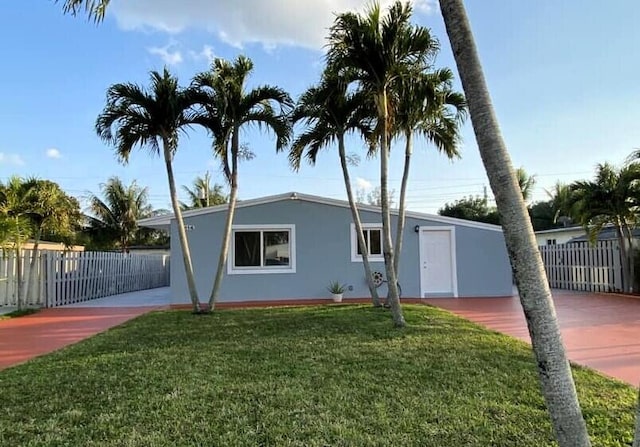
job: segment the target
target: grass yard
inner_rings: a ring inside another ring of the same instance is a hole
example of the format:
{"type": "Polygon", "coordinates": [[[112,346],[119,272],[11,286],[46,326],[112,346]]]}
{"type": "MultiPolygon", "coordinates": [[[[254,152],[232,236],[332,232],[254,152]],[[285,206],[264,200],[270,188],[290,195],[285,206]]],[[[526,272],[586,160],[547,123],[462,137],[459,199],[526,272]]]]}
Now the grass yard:
{"type": "Polygon", "coordinates": [[[17,310],[3,314],[0,314],[0,321],[3,320],[20,317],[33,314],[39,312],[39,309],[33,308],[27,308],[25,309],[17,310]]]}
{"type": "MultiPolygon", "coordinates": [[[[222,311],[210,316],[194,316],[187,312],[169,311],[146,315],[81,343],[0,373],[0,446],[517,446],[554,446],[550,424],[540,395],[531,350],[523,343],[483,329],[440,310],[422,306],[405,306],[409,328],[401,331],[392,329],[388,312],[359,305],[222,311]]],[[[576,368],[576,382],[594,446],[630,446],[636,393],[631,387],[582,368],[576,368]]]]}

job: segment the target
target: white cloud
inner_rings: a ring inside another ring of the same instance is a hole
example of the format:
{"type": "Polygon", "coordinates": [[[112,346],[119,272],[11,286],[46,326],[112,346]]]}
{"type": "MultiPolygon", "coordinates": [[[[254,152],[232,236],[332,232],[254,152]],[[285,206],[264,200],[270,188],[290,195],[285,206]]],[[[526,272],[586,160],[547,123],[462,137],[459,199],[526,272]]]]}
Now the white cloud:
{"type": "Polygon", "coordinates": [[[46,155],[48,158],[57,159],[61,158],[62,156],[60,152],[57,148],[50,148],[46,150],[46,155]]]}
{"type": "Polygon", "coordinates": [[[373,189],[373,184],[369,181],[363,178],[357,176],[356,181],[356,185],[357,189],[368,191],[372,189],[373,189]]]}
{"type": "Polygon", "coordinates": [[[23,159],[17,154],[11,154],[0,152],[0,164],[10,165],[17,166],[23,166],[25,163],[23,159]]]}
{"type": "MultiPolygon", "coordinates": [[[[328,29],[334,20],[335,14],[345,11],[364,11],[370,0],[317,0],[311,1],[289,0],[215,0],[115,0],[110,11],[115,16],[120,27],[127,29],[154,29],[176,34],[188,28],[201,28],[217,34],[221,40],[238,48],[247,43],[260,43],[268,48],[278,45],[293,45],[319,49],[324,45],[328,29]]],[[[416,14],[429,13],[434,10],[435,0],[413,0],[416,14]]],[[[382,7],[387,7],[393,0],[381,0],[382,7]]]]}
{"type": "Polygon", "coordinates": [[[189,54],[193,60],[205,60],[209,64],[216,56],[213,50],[213,47],[208,45],[204,45],[201,51],[198,52],[190,50],[189,54]]]}
{"type": "Polygon", "coordinates": [[[180,64],[183,60],[182,53],[178,50],[171,50],[175,45],[171,43],[163,47],[152,47],[148,49],[149,53],[160,57],[166,65],[175,65],[180,64]]]}

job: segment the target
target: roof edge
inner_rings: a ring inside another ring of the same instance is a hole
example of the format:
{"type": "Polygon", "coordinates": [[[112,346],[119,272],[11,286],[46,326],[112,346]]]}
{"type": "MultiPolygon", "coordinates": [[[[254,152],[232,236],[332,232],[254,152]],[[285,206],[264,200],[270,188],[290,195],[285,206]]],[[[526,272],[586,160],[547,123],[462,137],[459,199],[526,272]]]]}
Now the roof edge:
{"type": "MultiPolygon", "coordinates": [[[[335,206],[346,208],[350,208],[348,201],[295,192],[285,193],[240,201],[236,202],[236,209],[252,206],[271,203],[284,200],[298,200],[335,206]]],[[[450,217],[410,211],[406,211],[405,216],[413,218],[431,220],[436,222],[445,223],[486,230],[502,232],[502,226],[450,217]]],[[[169,226],[172,219],[175,219],[174,214],[167,214],[165,215],[142,219],[137,222],[141,226],[148,226],[154,228],[161,226],[169,226]]],[[[202,215],[228,210],[228,204],[223,204],[210,207],[190,210],[182,213],[183,218],[187,218],[202,215]]],[[[371,205],[362,204],[358,204],[358,209],[373,212],[380,212],[380,207],[371,205]]],[[[390,214],[398,215],[398,210],[393,208],[390,214]]]]}

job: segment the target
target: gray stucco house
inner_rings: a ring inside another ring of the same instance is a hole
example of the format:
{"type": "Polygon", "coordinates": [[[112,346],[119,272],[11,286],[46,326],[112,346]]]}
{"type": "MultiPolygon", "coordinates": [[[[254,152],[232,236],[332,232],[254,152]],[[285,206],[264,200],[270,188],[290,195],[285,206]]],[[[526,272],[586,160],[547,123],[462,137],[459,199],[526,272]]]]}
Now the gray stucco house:
{"type": "MultiPolygon", "coordinates": [[[[237,202],[229,256],[221,292],[221,302],[235,301],[292,300],[328,298],[327,284],[334,280],[352,286],[345,294],[345,299],[367,297],[368,293],[354,227],[348,202],[297,193],[296,192],[237,202]]],[[[511,296],[512,290],[511,270],[501,228],[493,225],[408,211],[399,276],[403,297],[409,298],[440,297],[488,297],[511,296]]],[[[209,297],[216,268],[227,206],[220,206],[186,211],[184,216],[198,290],[203,300],[209,297]]],[[[171,231],[171,291],[173,304],[189,302],[175,219],[171,214],[142,220],[139,225],[171,231]]],[[[381,244],[381,218],[379,208],[362,205],[360,210],[374,271],[384,272],[381,244]]],[[[392,223],[395,228],[397,213],[392,211],[392,223]]],[[[387,293],[383,283],[381,294],[387,293]]]]}

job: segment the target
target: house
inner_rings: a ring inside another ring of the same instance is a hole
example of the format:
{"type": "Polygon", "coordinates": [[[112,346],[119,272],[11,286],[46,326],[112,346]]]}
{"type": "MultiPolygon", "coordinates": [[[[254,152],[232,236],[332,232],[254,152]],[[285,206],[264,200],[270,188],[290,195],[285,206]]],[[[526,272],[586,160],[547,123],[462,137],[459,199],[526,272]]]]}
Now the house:
{"type": "MultiPolygon", "coordinates": [[[[582,226],[572,226],[568,227],[539,231],[535,232],[536,239],[539,246],[548,245],[552,245],[570,243],[585,243],[589,241],[589,237],[582,226]]],[[[615,229],[612,225],[607,225],[599,232],[597,240],[601,241],[610,240],[617,240],[617,235],[615,229]]],[[[632,229],[634,239],[640,239],[640,229],[632,229]]]]}
{"type": "MultiPolygon", "coordinates": [[[[238,202],[232,233],[229,255],[221,291],[221,301],[291,300],[329,298],[326,288],[332,280],[349,285],[345,298],[363,298],[369,295],[354,227],[348,202],[298,193],[288,193],[238,202]]],[[[485,297],[512,296],[511,270],[501,228],[493,225],[408,211],[398,278],[404,297],[485,297]]],[[[217,264],[227,205],[185,211],[183,215],[191,252],[198,291],[204,301],[210,293],[217,264]]],[[[189,299],[175,220],[171,214],[140,220],[140,226],[171,231],[171,290],[173,303],[187,303],[189,299]]],[[[379,207],[359,205],[374,272],[384,272],[381,238],[381,220],[379,207]]],[[[394,228],[398,213],[394,211],[391,219],[394,228]]]]}
{"type": "MultiPolygon", "coordinates": [[[[597,240],[602,241],[618,240],[618,235],[616,229],[612,226],[607,226],[598,233],[597,240]]],[[[567,243],[585,243],[589,242],[589,238],[587,234],[583,231],[582,235],[573,238],[567,243]]],[[[634,241],[640,239],[640,228],[635,228],[631,230],[634,241]]]]}
{"type": "MultiPolygon", "coordinates": [[[[42,251],[64,251],[81,252],[85,251],[85,247],[81,245],[65,246],[65,244],[60,242],[53,242],[40,240],[38,243],[38,249],[42,251]]],[[[25,250],[33,250],[35,241],[30,239],[21,245],[21,248],[25,250]]]]}
{"type": "Polygon", "coordinates": [[[586,234],[583,227],[578,225],[572,226],[539,231],[535,232],[536,239],[539,246],[562,244],[566,243],[577,237],[583,236],[586,234]]]}

